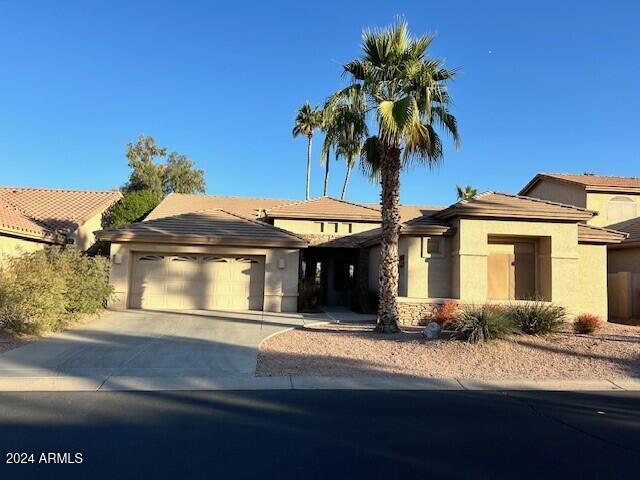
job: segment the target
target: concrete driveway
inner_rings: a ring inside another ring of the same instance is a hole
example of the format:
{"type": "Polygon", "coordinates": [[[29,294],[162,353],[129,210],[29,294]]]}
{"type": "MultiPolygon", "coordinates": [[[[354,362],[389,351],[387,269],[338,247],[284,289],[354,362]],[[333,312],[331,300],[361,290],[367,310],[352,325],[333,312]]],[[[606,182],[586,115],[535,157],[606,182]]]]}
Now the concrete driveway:
{"type": "MultiPolygon", "coordinates": [[[[188,388],[199,389],[231,382],[231,386],[241,387],[248,381],[254,388],[256,382],[283,382],[282,388],[290,387],[287,378],[261,379],[255,377],[256,360],[259,343],[269,335],[289,328],[319,321],[332,320],[332,316],[324,314],[305,315],[253,312],[171,311],[132,311],[107,312],[100,318],[87,324],[4,353],[0,357],[0,390],[67,390],[171,388],[188,388]]],[[[267,385],[272,388],[278,385],[267,385]]]]}

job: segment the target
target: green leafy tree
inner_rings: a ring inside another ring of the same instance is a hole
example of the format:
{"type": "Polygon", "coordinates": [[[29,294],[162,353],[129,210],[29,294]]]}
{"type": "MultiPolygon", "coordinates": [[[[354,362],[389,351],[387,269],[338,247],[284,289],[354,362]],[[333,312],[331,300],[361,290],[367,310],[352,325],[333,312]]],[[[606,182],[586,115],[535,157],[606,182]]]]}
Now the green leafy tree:
{"type": "Polygon", "coordinates": [[[294,138],[303,135],[307,137],[307,162],[306,185],[306,191],[305,198],[309,200],[310,196],[311,161],[312,155],[312,140],[315,130],[319,129],[322,125],[322,111],[316,107],[311,107],[310,102],[305,102],[299,109],[296,116],[295,123],[292,133],[294,138]]]}
{"type": "Polygon", "coordinates": [[[189,194],[192,193],[205,193],[204,171],[195,168],[194,163],[185,156],[172,151],[168,156],[166,165],[164,168],[162,179],[163,193],[166,195],[173,192],[189,194]]]}
{"type": "Polygon", "coordinates": [[[477,190],[470,185],[465,186],[467,187],[462,187],[458,185],[456,185],[457,197],[458,200],[465,200],[469,199],[473,197],[477,194],[477,190]]]}
{"type": "Polygon", "coordinates": [[[136,191],[125,192],[122,199],[107,210],[103,216],[102,223],[104,228],[115,228],[132,223],[141,219],[154,208],[157,206],[161,199],[161,197],[151,190],[138,190],[136,191]]]}
{"type": "Polygon", "coordinates": [[[140,135],[137,141],[127,144],[127,154],[128,164],[131,169],[130,178],[122,189],[124,193],[143,190],[148,190],[158,197],[162,198],[172,192],[181,193],[204,193],[205,189],[204,171],[194,167],[194,163],[185,156],[173,151],[167,155],[167,148],[158,146],[152,136],[140,135]],[[165,165],[156,161],[166,157],[165,165]]]}
{"type": "Polygon", "coordinates": [[[330,105],[346,101],[358,101],[368,106],[365,113],[371,113],[375,119],[378,134],[367,138],[363,146],[362,156],[372,174],[379,175],[381,182],[381,211],[382,219],[377,332],[397,332],[398,309],[397,304],[398,282],[398,246],[400,222],[399,205],[401,170],[413,162],[434,166],[443,160],[443,150],[441,140],[436,128],[448,132],[459,147],[459,138],[456,117],[448,110],[451,101],[447,88],[447,83],[455,77],[455,71],[444,68],[442,60],[427,56],[434,36],[427,35],[416,38],[411,37],[406,22],[400,20],[390,27],[380,30],[367,30],[363,32],[362,56],[346,64],[343,69],[351,78],[351,84],[333,95],[329,100],[330,105]]]}

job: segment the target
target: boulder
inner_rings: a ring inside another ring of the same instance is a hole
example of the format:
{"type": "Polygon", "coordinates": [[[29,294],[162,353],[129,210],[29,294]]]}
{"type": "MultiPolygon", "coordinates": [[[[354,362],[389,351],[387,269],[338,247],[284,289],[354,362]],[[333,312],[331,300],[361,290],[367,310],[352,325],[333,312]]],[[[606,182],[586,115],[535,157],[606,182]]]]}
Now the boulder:
{"type": "Polygon", "coordinates": [[[440,337],[441,333],[441,327],[437,322],[431,322],[427,324],[422,333],[423,336],[428,339],[436,339],[440,337]]]}

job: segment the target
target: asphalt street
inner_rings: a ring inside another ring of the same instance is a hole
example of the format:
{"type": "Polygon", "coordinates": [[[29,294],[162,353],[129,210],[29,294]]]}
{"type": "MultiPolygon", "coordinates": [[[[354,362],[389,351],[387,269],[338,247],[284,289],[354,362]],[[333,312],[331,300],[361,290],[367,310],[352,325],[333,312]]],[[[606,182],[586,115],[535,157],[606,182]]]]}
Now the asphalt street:
{"type": "Polygon", "coordinates": [[[268,391],[160,392],[33,392],[0,393],[0,479],[27,478],[276,478],[280,479],[439,478],[617,478],[638,478],[640,467],[640,392],[567,393],[523,392],[387,391],[323,390],[291,391],[272,390],[268,391]]]}

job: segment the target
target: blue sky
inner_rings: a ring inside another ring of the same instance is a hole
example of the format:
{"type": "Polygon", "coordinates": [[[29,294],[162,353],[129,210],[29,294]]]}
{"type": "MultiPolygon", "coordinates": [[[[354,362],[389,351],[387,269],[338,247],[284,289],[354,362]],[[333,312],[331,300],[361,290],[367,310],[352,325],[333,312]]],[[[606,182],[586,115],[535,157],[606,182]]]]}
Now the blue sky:
{"type": "MultiPolygon", "coordinates": [[[[0,184],[105,190],[121,185],[128,176],[124,145],[142,133],[155,136],[160,144],[187,155],[206,171],[207,193],[297,198],[304,196],[305,139],[291,139],[291,128],[297,107],[306,100],[319,104],[343,83],[340,64],[358,55],[362,27],[389,25],[396,15],[404,15],[414,33],[436,32],[432,55],[445,58],[447,66],[459,68],[461,73],[451,88],[463,141],[460,152],[448,141],[444,165],[432,171],[416,166],[402,176],[402,203],[447,204],[455,200],[455,184],[471,183],[479,189],[515,192],[538,171],[583,172],[640,176],[640,31],[637,27],[640,8],[634,1],[464,1],[448,2],[425,0],[410,2],[372,1],[324,2],[64,1],[0,0],[0,184]]],[[[350,184],[348,200],[378,201],[378,189],[357,173],[350,184]]],[[[312,193],[320,196],[322,188],[318,135],[315,144],[312,193]]],[[[331,194],[338,196],[344,173],[343,163],[332,161],[331,194]]]]}

